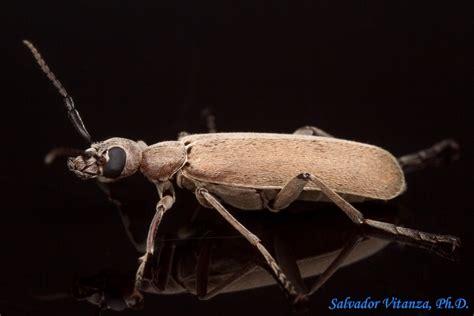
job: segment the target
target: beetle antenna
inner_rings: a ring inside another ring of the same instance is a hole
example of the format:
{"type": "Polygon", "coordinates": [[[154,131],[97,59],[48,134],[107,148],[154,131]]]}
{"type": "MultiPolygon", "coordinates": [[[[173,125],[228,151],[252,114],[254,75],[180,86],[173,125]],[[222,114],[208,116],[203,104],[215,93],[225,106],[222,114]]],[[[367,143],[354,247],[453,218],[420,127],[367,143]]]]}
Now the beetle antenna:
{"type": "Polygon", "coordinates": [[[84,139],[90,143],[91,143],[91,137],[86,129],[84,124],[79,114],[74,105],[74,102],[72,98],[67,92],[61,82],[57,79],[55,75],[50,69],[41,55],[34,45],[28,40],[23,40],[23,43],[28,47],[36,61],[42,70],[57,89],[59,93],[63,96],[65,105],[68,112],[68,116],[70,120],[73,124],[75,128],[84,139]]]}

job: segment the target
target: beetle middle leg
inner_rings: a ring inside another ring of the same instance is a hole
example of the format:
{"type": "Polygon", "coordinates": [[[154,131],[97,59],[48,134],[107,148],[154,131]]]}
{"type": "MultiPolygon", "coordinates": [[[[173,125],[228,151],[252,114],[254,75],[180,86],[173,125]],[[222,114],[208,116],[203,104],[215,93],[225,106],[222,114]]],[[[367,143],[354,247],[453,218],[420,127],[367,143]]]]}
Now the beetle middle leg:
{"type": "Polygon", "coordinates": [[[293,132],[293,134],[302,135],[318,136],[325,137],[331,137],[331,138],[335,137],[326,132],[316,127],[312,126],[304,126],[300,128],[293,132]]]}
{"type": "Polygon", "coordinates": [[[271,207],[274,211],[285,208],[296,199],[303,190],[304,186],[310,182],[314,183],[326,197],[339,207],[353,222],[359,225],[367,225],[395,235],[402,236],[419,241],[434,243],[448,243],[452,245],[453,249],[457,246],[460,246],[460,241],[457,237],[446,235],[428,233],[412,229],[402,227],[389,223],[365,218],[363,214],[348,202],[316,176],[308,173],[302,173],[289,181],[277,195],[271,207]]]}
{"type": "Polygon", "coordinates": [[[306,300],[307,298],[305,293],[298,292],[283,272],[275,260],[261,242],[259,238],[248,230],[236,219],[231,215],[219,201],[204,188],[198,188],[195,193],[198,200],[204,206],[213,208],[218,211],[221,216],[222,216],[238,231],[254,246],[255,246],[262,255],[279,283],[285,291],[289,297],[293,298],[293,303],[296,304],[306,300]]]}

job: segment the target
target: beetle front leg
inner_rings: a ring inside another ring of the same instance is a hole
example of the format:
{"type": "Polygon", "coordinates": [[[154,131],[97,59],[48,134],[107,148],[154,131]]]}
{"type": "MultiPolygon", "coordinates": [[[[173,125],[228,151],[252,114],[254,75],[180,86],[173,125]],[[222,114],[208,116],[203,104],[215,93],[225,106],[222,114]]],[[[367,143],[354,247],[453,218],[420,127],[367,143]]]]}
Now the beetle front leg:
{"type": "Polygon", "coordinates": [[[236,219],[229,213],[219,201],[204,188],[198,188],[195,193],[198,200],[204,206],[213,208],[218,211],[221,216],[222,216],[255,247],[256,247],[263,256],[279,283],[286,292],[288,296],[292,298],[294,304],[300,303],[307,300],[307,297],[305,293],[298,292],[283,272],[275,260],[261,242],[259,238],[248,230],[236,219]]]}
{"type": "Polygon", "coordinates": [[[326,197],[339,207],[353,222],[360,225],[364,224],[392,234],[407,237],[419,241],[434,243],[447,243],[451,244],[453,248],[460,246],[460,242],[459,238],[453,236],[428,233],[412,229],[401,227],[390,223],[373,220],[365,218],[363,214],[359,211],[332,189],[324,183],[324,181],[314,175],[307,173],[302,173],[289,181],[277,195],[274,201],[272,208],[276,210],[286,207],[297,198],[294,198],[302,192],[304,186],[309,182],[314,183],[326,197]]]}
{"type": "Polygon", "coordinates": [[[302,135],[318,136],[325,137],[330,137],[332,138],[335,137],[326,132],[316,127],[312,126],[305,126],[296,130],[293,134],[302,135]]]}
{"type": "Polygon", "coordinates": [[[108,183],[100,182],[102,181],[97,181],[98,186],[104,193],[109,201],[114,204],[117,209],[127,236],[135,248],[139,253],[143,253],[145,250],[145,245],[143,241],[138,241],[132,232],[131,225],[131,221],[129,215],[125,213],[121,206],[121,201],[117,199],[112,196],[112,192],[108,183]]]}
{"type": "Polygon", "coordinates": [[[159,194],[161,198],[156,207],[156,211],[151,223],[150,224],[147,237],[146,247],[146,251],[145,255],[140,258],[140,265],[137,271],[135,282],[135,288],[139,290],[142,286],[142,284],[144,273],[151,259],[154,254],[155,242],[157,230],[164,214],[167,210],[171,208],[175,201],[174,190],[172,184],[169,182],[165,182],[163,183],[157,183],[156,186],[159,194]]]}

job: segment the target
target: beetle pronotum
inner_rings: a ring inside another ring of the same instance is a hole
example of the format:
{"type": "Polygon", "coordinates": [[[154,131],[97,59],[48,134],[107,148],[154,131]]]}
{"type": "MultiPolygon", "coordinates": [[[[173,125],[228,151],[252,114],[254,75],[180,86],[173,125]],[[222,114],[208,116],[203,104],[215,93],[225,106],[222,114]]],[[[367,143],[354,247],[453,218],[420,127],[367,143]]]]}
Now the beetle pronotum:
{"type": "Polygon", "coordinates": [[[58,150],[53,156],[77,154],[77,158],[68,158],[68,168],[82,179],[96,178],[100,181],[114,181],[131,175],[139,171],[155,185],[159,196],[155,215],[149,227],[145,256],[139,258],[141,262],[137,272],[135,286],[138,296],[142,284],[144,271],[155,252],[154,248],[157,229],[165,212],[171,208],[175,201],[173,181],[180,187],[194,192],[199,203],[205,207],[215,209],[261,253],[278,282],[295,303],[306,300],[306,293],[297,290],[282,271],[272,256],[262,244],[259,238],[248,230],[227,211],[222,202],[243,210],[253,210],[268,209],[274,213],[284,209],[296,200],[319,201],[329,201],[335,204],[356,224],[370,226],[392,234],[430,243],[449,243],[454,248],[460,245],[460,240],[453,236],[428,233],[367,218],[349,203],[367,200],[390,200],[401,194],[406,189],[403,170],[421,167],[438,159],[440,155],[457,148],[457,144],[450,140],[440,142],[428,149],[396,159],[387,151],[375,146],[336,138],[317,128],[308,126],[298,129],[292,134],[238,133],[216,133],[189,135],[181,135],[177,141],[164,141],[149,146],[142,142],[116,137],[93,143],[75,107],[72,99],[32,44],[25,40],[24,44],[29,48],[43,71],[63,96],[70,120],[79,133],[92,146],[86,150],[58,150]]]}

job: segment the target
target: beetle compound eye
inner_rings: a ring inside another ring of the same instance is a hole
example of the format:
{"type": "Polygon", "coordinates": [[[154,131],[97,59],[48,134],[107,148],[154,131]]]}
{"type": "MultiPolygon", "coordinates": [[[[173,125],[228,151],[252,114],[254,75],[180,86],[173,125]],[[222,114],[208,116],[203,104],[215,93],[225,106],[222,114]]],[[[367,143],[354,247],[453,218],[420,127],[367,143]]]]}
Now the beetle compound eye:
{"type": "Polygon", "coordinates": [[[118,178],[121,174],[125,166],[126,162],[126,153],[123,148],[117,147],[113,147],[108,150],[109,161],[105,165],[103,171],[103,176],[109,178],[113,179],[114,178],[118,178]]]}

